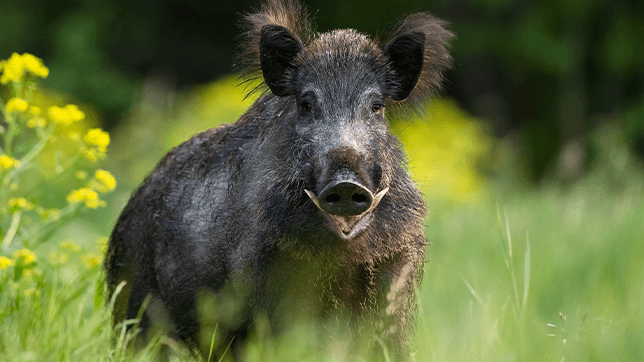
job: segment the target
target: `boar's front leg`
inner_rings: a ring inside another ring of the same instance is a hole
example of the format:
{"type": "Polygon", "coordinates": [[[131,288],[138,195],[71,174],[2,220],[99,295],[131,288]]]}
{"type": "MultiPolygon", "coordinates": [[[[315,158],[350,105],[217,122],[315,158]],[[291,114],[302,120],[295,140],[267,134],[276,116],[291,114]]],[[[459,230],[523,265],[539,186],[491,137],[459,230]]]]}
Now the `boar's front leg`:
{"type": "Polygon", "coordinates": [[[408,361],[410,353],[410,340],[413,335],[417,305],[416,300],[416,291],[422,278],[422,269],[423,260],[422,255],[412,253],[396,258],[383,269],[380,276],[377,300],[378,304],[378,315],[375,328],[376,334],[380,339],[378,345],[383,344],[380,355],[384,357],[386,352],[392,361],[408,361]]]}

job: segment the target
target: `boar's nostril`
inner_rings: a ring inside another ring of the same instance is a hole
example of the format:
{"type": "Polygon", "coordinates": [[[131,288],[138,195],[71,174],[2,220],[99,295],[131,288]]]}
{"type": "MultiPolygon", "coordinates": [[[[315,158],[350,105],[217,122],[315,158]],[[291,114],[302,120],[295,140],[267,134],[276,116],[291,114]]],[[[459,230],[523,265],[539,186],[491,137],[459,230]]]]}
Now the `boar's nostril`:
{"type": "Polygon", "coordinates": [[[367,202],[367,196],[363,194],[359,193],[354,193],[351,198],[354,202],[359,203],[364,203],[366,200],[367,202]]]}
{"type": "Polygon", "coordinates": [[[327,186],[321,193],[319,197],[319,207],[324,211],[332,215],[340,215],[344,216],[359,215],[368,210],[372,203],[373,197],[371,192],[363,186],[353,181],[340,181],[327,186]]]}
{"type": "Polygon", "coordinates": [[[331,194],[325,197],[325,201],[330,204],[341,200],[341,196],[337,194],[331,194]]]}

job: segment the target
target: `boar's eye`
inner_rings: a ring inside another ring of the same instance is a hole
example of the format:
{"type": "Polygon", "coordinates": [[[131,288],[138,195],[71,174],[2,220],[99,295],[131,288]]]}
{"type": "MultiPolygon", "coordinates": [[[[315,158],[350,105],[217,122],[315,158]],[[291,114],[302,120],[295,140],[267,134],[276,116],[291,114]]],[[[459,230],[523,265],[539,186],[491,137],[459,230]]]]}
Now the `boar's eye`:
{"type": "Polygon", "coordinates": [[[384,105],[380,103],[373,103],[371,107],[371,111],[374,113],[378,113],[380,111],[384,108],[384,105]]]}
{"type": "Polygon", "coordinates": [[[304,112],[310,112],[312,110],[312,106],[310,102],[308,101],[304,101],[301,103],[301,107],[304,112]]]}

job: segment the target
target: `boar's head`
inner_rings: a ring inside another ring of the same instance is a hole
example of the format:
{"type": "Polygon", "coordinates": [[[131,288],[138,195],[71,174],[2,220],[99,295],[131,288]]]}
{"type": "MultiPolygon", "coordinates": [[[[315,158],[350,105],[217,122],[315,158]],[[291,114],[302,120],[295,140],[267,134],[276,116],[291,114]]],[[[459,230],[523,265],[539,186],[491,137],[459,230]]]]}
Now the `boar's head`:
{"type": "MultiPolygon", "coordinates": [[[[451,64],[445,43],[453,35],[444,28],[444,22],[426,14],[415,14],[405,19],[385,44],[380,45],[354,30],[339,30],[312,35],[303,28],[304,22],[272,16],[270,8],[262,14],[249,17],[254,41],[257,68],[261,70],[265,83],[273,94],[293,103],[295,111],[288,118],[301,153],[306,155],[300,169],[306,180],[302,189],[323,215],[327,224],[341,239],[352,239],[367,227],[373,211],[389,191],[395,168],[405,167],[399,157],[392,157],[399,145],[390,134],[385,117],[385,106],[390,103],[421,99],[440,87],[443,70],[451,64]]],[[[274,11],[281,14],[294,12],[274,11]]]]}

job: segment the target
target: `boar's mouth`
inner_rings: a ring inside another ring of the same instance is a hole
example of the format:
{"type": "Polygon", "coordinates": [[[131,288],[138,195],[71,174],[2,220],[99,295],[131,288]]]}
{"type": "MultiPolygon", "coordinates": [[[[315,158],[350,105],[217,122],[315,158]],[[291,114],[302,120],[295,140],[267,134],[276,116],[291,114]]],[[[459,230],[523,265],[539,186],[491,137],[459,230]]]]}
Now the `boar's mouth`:
{"type": "Polygon", "coordinates": [[[388,192],[389,188],[388,186],[374,195],[367,189],[355,183],[346,181],[331,185],[336,189],[340,189],[340,195],[345,190],[353,188],[359,188],[358,197],[354,192],[353,197],[354,203],[359,205],[352,207],[345,207],[342,204],[343,200],[337,200],[341,197],[334,194],[330,196],[326,195],[329,187],[322,191],[319,198],[311,190],[304,190],[308,196],[325,217],[328,225],[338,236],[344,240],[351,240],[366,228],[372,215],[371,213],[379,203],[383,197],[388,192]]]}

